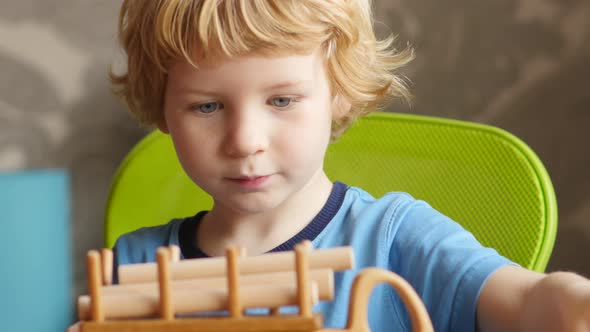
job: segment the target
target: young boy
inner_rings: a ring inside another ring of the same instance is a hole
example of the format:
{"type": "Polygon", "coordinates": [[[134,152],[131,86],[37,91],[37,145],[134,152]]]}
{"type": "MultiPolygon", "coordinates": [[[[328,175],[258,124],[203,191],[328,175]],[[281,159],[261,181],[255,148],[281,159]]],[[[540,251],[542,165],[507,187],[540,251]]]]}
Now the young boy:
{"type": "MultiPolygon", "coordinates": [[[[359,188],[331,182],[323,171],[323,158],[330,140],[339,136],[354,119],[376,109],[386,98],[409,95],[401,80],[393,72],[411,60],[412,52],[394,52],[391,39],[379,42],[374,35],[370,0],[125,0],[121,12],[120,37],[129,60],[126,74],[112,76],[133,113],[144,123],[154,125],[172,137],[179,161],[190,178],[213,197],[214,207],[189,218],[173,220],[162,226],[141,229],[122,236],[114,247],[118,264],[154,261],[157,246],[179,244],[183,258],[218,256],[230,245],[242,246],[252,255],[292,249],[294,244],[308,238],[316,248],[352,245],[358,268],[374,266],[394,271],[410,282],[424,301],[436,331],[590,331],[590,281],[571,273],[538,274],[521,268],[478,243],[470,233],[423,202],[402,193],[390,193],[375,199],[359,188]]],[[[411,327],[406,311],[394,291],[382,286],[372,296],[368,311],[372,331],[409,331],[411,327]]],[[[326,327],[343,327],[346,322],[348,294],[355,271],[337,274],[335,301],[314,308],[324,314],[326,327]]]]}

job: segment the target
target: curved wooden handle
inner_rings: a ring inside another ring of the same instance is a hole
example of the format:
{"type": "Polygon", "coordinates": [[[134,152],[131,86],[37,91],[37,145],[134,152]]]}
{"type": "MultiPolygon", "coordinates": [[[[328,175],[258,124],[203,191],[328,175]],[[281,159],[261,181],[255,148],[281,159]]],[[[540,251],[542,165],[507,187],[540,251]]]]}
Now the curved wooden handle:
{"type": "Polygon", "coordinates": [[[394,287],[404,303],[410,316],[413,332],[433,332],[434,330],[430,319],[426,309],[420,298],[409,283],[397,274],[387,270],[376,268],[366,268],[357,275],[353,283],[349,305],[349,315],[346,329],[342,330],[332,329],[326,329],[315,332],[370,332],[367,314],[368,303],[371,292],[376,285],[384,282],[394,287]]]}

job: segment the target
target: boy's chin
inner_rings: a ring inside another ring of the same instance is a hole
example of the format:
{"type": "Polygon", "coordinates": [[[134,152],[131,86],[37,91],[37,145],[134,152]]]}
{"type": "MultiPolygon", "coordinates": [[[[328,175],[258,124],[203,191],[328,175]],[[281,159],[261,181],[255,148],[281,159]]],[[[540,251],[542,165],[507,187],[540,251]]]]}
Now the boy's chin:
{"type": "Polygon", "coordinates": [[[216,201],[214,208],[223,206],[224,210],[224,215],[230,214],[243,215],[253,215],[260,214],[269,213],[273,211],[280,206],[282,202],[274,197],[270,197],[266,199],[253,199],[253,196],[248,199],[233,199],[220,201],[216,201]]]}

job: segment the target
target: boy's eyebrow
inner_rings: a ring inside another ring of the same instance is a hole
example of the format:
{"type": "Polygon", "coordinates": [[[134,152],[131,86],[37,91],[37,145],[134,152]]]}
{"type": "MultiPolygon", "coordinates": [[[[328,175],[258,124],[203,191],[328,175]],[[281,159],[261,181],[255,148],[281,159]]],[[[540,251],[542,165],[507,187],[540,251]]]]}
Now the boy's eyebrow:
{"type": "Polygon", "coordinates": [[[213,96],[217,95],[217,93],[213,91],[211,91],[195,88],[190,87],[186,86],[188,87],[180,87],[177,92],[181,94],[195,94],[200,95],[213,96]]]}
{"type": "MultiPolygon", "coordinates": [[[[298,81],[286,81],[275,84],[269,85],[263,88],[264,91],[271,90],[275,90],[283,88],[302,87],[314,81],[310,80],[300,80],[298,81]]],[[[211,96],[215,96],[219,94],[215,91],[211,91],[198,88],[190,87],[181,87],[178,89],[178,93],[185,94],[193,94],[211,96]]]]}
{"type": "Polygon", "coordinates": [[[282,88],[293,87],[297,87],[304,86],[312,82],[311,80],[300,80],[298,81],[286,81],[275,84],[270,85],[264,88],[264,90],[274,90],[282,88]]]}

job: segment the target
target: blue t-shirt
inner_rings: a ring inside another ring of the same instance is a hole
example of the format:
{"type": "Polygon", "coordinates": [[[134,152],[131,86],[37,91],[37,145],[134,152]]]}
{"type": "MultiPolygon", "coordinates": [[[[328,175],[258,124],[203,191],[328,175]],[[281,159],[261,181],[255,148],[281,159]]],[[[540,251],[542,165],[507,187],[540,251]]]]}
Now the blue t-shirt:
{"type": "MultiPolygon", "coordinates": [[[[425,304],[436,331],[474,331],[476,326],[476,306],[481,289],[489,276],[498,268],[512,263],[492,249],[481,246],[475,238],[458,224],[423,202],[403,193],[388,193],[377,200],[361,189],[336,182],[328,200],[318,215],[298,234],[271,251],[293,250],[294,245],[306,239],[311,240],[314,248],[327,248],[343,246],[352,246],[355,257],[355,269],[335,273],[335,296],[333,301],[319,303],[313,310],[323,313],[325,328],[342,328],[346,325],[350,287],[359,270],[368,267],[378,267],[398,273],[413,286],[425,304]]],[[[140,229],[120,237],[114,247],[116,264],[154,262],[158,246],[177,245],[181,248],[181,258],[192,258],[207,257],[195,241],[199,223],[205,212],[201,212],[195,216],[183,219],[174,219],[165,225],[140,229]]],[[[400,298],[390,286],[382,285],[376,287],[371,295],[368,308],[370,327],[373,332],[390,331],[411,331],[410,320],[400,298]]]]}

